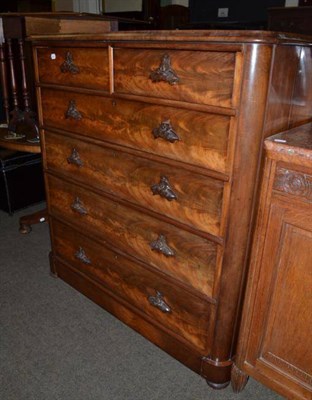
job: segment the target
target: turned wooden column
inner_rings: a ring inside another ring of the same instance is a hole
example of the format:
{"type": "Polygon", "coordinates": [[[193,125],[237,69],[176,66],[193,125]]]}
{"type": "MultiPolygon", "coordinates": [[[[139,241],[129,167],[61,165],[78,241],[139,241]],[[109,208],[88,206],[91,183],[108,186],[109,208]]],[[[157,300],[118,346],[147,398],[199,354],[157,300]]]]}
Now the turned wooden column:
{"type": "Polygon", "coordinates": [[[4,51],[4,46],[2,42],[0,44],[0,78],[2,94],[3,106],[5,117],[5,121],[8,125],[9,121],[9,102],[8,91],[7,72],[6,63],[4,51]]]}
{"type": "Polygon", "coordinates": [[[35,112],[32,108],[36,103],[34,96],[32,96],[29,90],[31,84],[28,80],[32,70],[32,62],[31,57],[27,57],[25,50],[25,39],[26,38],[24,17],[20,16],[4,15],[3,13],[1,17],[2,35],[3,39],[0,51],[1,70],[1,82],[3,98],[3,105],[8,125],[8,132],[7,139],[18,139],[27,136],[28,140],[35,141],[39,141],[39,131],[35,112]]]}

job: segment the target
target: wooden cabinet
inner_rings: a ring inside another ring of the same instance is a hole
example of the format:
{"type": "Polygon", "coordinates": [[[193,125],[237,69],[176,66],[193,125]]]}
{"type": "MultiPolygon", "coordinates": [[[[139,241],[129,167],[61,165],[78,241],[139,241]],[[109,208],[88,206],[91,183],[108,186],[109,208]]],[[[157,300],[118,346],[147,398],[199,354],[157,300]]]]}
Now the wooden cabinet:
{"type": "Polygon", "coordinates": [[[264,137],[312,119],[311,44],[298,38],[264,32],[197,31],[193,32],[173,31],[169,32],[116,32],[96,36],[90,35],[33,37],[33,44],[40,115],[41,135],[52,240],[51,269],[60,277],[160,347],[205,378],[212,387],[220,388],[229,384],[235,348],[242,293],[248,256],[264,137]]]}
{"type": "MultiPolygon", "coordinates": [[[[267,156],[261,193],[260,208],[255,235],[245,303],[237,363],[242,371],[261,381],[290,399],[312,399],[312,353],[311,349],[312,311],[312,124],[293,129],[285,133],[274,135],[265,142],[267,156]]],[[[243,382],[245,377],[241,376],[243,382]]]]}
{"type": "Polygon", "coordinates": [[[312,33],[311,21],[312,17],[312,7],[306,6],[302,7],[284,7],[268,8],[268,29],[275,31],[286,32],[294,32],[302,34],[311,35],[312,33]]]}

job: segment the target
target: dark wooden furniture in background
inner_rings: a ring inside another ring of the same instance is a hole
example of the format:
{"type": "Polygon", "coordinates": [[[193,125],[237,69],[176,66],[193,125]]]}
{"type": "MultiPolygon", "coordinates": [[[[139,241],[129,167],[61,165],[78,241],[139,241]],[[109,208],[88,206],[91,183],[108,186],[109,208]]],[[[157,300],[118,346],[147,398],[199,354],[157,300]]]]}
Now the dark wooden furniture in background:
{"type": "MultiPolygon", "coordinates": [[[[0,147],[8,149],[22,152],[33,153],[41,153],[40,143],[28,142],[26,137],[17,140],[7,139],[8,133],[8,128],[0,128],[0,147]]],[[[44,222],[48,219],[47,210],[43,209],[34,213],[26,215],[21,217],[19,221],[20,225],[19,230],[21,234],[29,233],[31,230],[31,225],[44,222]]],[[[31,184],[28,190],[36,190],[36,188],[32,189],[31,184]]]]}
{"type": "MultiPolygon", "coordinates": [[[[30,43],[26,41],[27,37],[33,34],[64,34],[87,33],[101,33],[107,31],[113,31],[118,29],[118,22],[101,16],[87,14],[67,13],[44,13],[6,13],[0,14],[0,19],[3,35],[0,39],[0,69],[1,87],[4,111],[8,128],[2,128],[0,132],[0,146],[18,151],[40,152],[38,119],[37,121],[37,104],[33,73],[33,61],[30,43]]],[[[22,217],[20,221],[20,233],[29,233],[33,224],[45,221],[47,217],[46,209],[41,212],[22,217]]]]}
{"type": "Polygon", "coordinates": [[[174,4],[160,8],[159,19],[159,25],[160,29],[174,29],[181,28],[188,25],[190,16],[189,15],[189,8],[184,6],[174,4]]]}
{"type": "Polygon", "coordinates": [[[269,30],[285,32],[292,32],[309,35],[312,35],[312,7],[304,6],[306,7],[284,7],[272,8],[268,9],[268,28],[269,30]]]}
{"type": "Polygon", "coordinates": [[[289,399],[311,400],[312,396],[312,351],[311,344],[312,322],[312,146],[312,123],[273,136],[264,142],[267,156],[260,198],[260,207],[255,236],[251,262],[236,364],[246,375],[241,375],[243,383],[249,375],[270,387],[289,399]]]}
{"type": "Polygon", "coordinates": [[[299,1],[298,5],[301,6],[312,6],[312,0],[299,0],[299,1]]]}
{"type": "Polygon", "coordinates": [[[235,29],[266,30],[267,28],[267,9],[273,7],[285,7],[285,0],[222,0],[189,0],[190,16],[191,25],[198,26],[206,27],[206,29],[231,29],[235,29]],[[228,8],[228,17],[219,17],[219,8],[228,8]]]}
{"type": "Polygon", "coordinates": [[[39,131],[37,121],[35,117],[36,101],[34,94],[35,94],[32,76],[32,61],[31,54],[25,45],[25,31],[22,16],[15,17],[5,14],[0,14],[0,22],[2,26],[3,36],[1,43],[1,77],[3,104],[5,110],[6,120],[8,127],[8,132],[12,135],[27,135],[27,139],[39,139],[39,131]]]}
{"type": "Polygon", "coordinates": [[[118,18],[119,22],[119,30],[134,30],[159,29],[160,4],[160,0],[142,0],[142,11],[130,11],[110,12],[106,12],[104,7],[103,15],[110,18],[118,18]]]}
{"type": "Polygon", "coordinates": [[[11,13],[16,12],[20,13],[39,12],[52,12],[52,0],[1,0],[0,5],[0,13],[6,13],[10,12],[11,13]]]}
{"type": "MultiPolygon", "coordinates": [[[[223,388],[230,382],[241,310],[241,303],[253,226],[264,137],[312,120],[312,73],[311,42],[270,32],[206,31],[117,32],[96,36],[45,36],[33,38],[42,145],[52,243],[51,268],[54,273],[199,374],[214,388],[223,388]]],[[[241,380],[236,367],[232,376],[234,384],[241,380]]]]}
{"type": "Polygon", "coordinates": [[[43,175],[41,155],[40,153],[23,152],[4,148],[0,144],[0,209],[11,215],[16,211],[37,203],[42,202],[45,198],[44,180],[43,175]]]}

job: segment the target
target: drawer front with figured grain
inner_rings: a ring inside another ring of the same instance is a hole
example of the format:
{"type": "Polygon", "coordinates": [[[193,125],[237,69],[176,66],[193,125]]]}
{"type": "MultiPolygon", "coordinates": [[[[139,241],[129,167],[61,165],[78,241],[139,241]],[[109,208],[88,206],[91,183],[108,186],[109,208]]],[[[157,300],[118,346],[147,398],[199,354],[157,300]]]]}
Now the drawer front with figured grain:
{"type": "Polygon", "coordinates": [[[114,89],[116,93],[140,95],[151,97],[167,99],[193,103],[224,107],[232,107],[232,102],[235,66],[235,53],[200,51],[149,49],[114,48],[114,89]]]}
{"type": "Polygon", "coordinates": [[[65,48],[61,47],[49,48],[37,48],[38,65],[39,71],[39,83],[71,86],[109,91],[109,78],[108,55],[107,48],[65,48]]]}
{"type": "Polygon", "coordinates": [[[204,238],[178,228],[173,225],[156,219],[141,212],[137,211],[78,186],[49,175],[48,182],[50,209],[52,215],[68,221],[78,229],[97,237],[111,245],[117,247],[122,251],[165,273],[170,275],[200,291],[206,295],[211,297],[213,287],[216,264],[217,250],[218,245],[204,238]]]}
{"type": "Polygon", "coordinates": [[[223,173],[229,171],[228,152],[230,117],[144,103],[134,101],[114,100],[104,97],[60,91],[42,88],[41,92],[42,98],[42,110],[44,126],[68,131],[137,149],[187,163],[209,168],[223,173]]]}
{"type": "Polygon", "coordinates": [[[182,289],[177,285],[120,255],[63,224],[52,219],[53,242],[55,254],[79,271],[101,284],[151,318],[177,334],[183,337],[195,346],[203,350],[207,350],[207,339],[210,333],[211,305],[182,289]]]}
{"type": "Polygon", "coordinates": [[[45,143],[47,168],[82,183],[86,183],[95,188],[156,212],[213,235],[219,236],[223,191],[223,182],[201,175],[192,173],[182,168],[176,168],[112,148],[100,146],[84,141],[46,131],[45,136],[45,143]]]}

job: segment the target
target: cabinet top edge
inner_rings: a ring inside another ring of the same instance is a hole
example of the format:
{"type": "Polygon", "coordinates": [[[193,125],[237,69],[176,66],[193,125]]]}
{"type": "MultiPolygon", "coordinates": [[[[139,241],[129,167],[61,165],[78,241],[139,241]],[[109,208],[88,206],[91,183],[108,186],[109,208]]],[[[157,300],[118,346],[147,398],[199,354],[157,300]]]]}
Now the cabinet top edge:
{"type": "Polygon", "coordinates": [[[311,122],[279,133],[271,136],[266,139],[264,145],[267,152],[272,158],[275,158],[282,154],[288,157],[292,158],[296,156],[303,158],[310,161],[312,167],[312,122],[311,122]]]}
{"type": "Polygon", "coordinates": [[[296,44],[312,45],[312,36],[298,34],[268,31],[229,30],[153,30],[148,31],[129,31],[107,32],[100,34],[68,34],[46,35],[32,35],[27,38],[34,43],[42,41],[96,41],[160,41],[172,41],[203,42],[249,43],[280,44],[287,44],[298,45],[296,44]]]}

